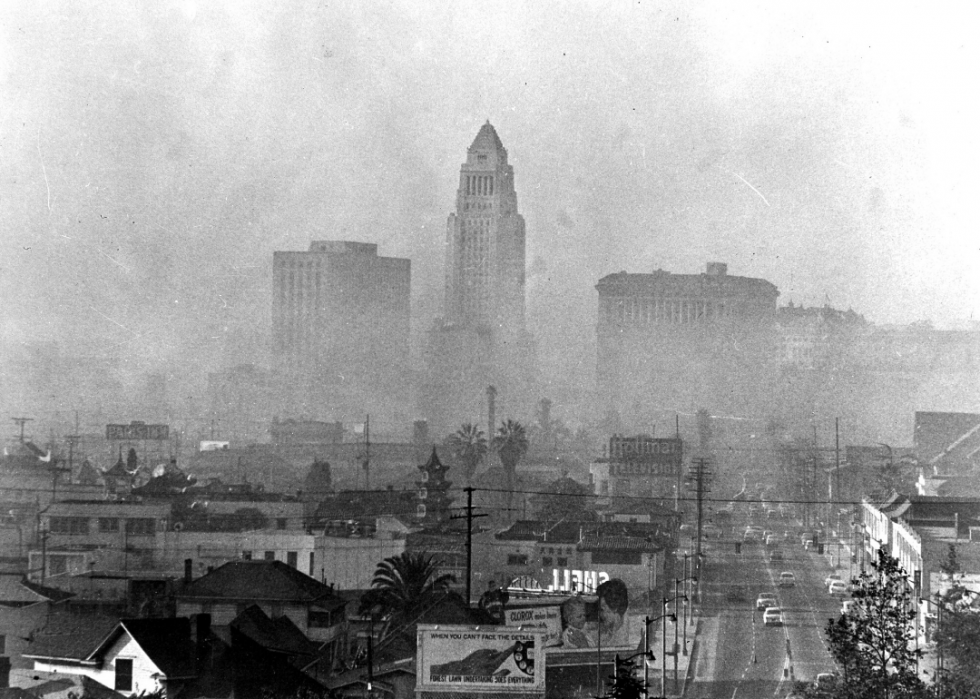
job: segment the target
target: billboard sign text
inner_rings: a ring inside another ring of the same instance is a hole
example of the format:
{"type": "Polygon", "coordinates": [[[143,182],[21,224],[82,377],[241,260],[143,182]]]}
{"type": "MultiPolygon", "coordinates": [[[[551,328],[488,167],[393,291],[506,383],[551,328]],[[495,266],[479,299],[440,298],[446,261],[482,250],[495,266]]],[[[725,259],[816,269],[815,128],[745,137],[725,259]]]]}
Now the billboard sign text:
{"type": "Polygon", "coordinates": [[[472,692],[486,692],[507,694],[544,692],[544,664],[542,654],[544,634],[538,631],[527,631],[504,627],[445,626],[419,625],[418,630],[419,651],[417,657],[417,689],[421,691],[472,692]]]}

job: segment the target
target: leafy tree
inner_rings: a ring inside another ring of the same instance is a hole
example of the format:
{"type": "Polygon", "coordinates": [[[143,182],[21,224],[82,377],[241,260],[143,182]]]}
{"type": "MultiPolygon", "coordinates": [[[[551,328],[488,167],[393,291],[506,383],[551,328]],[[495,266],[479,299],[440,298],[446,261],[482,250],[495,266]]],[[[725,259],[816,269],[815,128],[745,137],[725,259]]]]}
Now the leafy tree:
{"type": "Polygon", "coordinates": [[[454,576],[448,574],[436,575],[438,565],[432,556],[421,552],[405,552],[397,556],[386,558],[378,564],[370,589],[361,597],[360,614],[374,614],[387,620],[380,638],[396,634],[400,635],[414,645],[416,632],[415,627],[420,615],[448,594],[454,576]]]}
{"type": "Polygon", "coordinates": [[[590,488],[566,476],[550,483],[546,488],[546,493],[537,497],[538,512],[537,518],[547,520],[558,520],[563,519],[581,521],[592,521],[598,518],[595,511],[591,509],[590,488]]]}
{"type": "Polygon", "coordinates": [[[499,428],[496,435],[493,439],[493,447],[499,457],[505,473],[506,482],[508,509],[512,499],[516,474],[516,466],[528,450],[529,445],[525,429],[519,422],[508,419],[499,428]]]}
{"type": "Polygon", "coordinates": [[[935,637],[938,652],[942,653],[944,660],[944,671],[937,681],[938,696],[953,698],[980,698],[980,678],[975,671],[980,665],[980,614],[964,605],[964,587],[955,587],[937,600],[942,610],[935,637]]]}
{"type": "Polygon", "coordinates": [[[542,398],[538,403],[536,414],[536,421],[531,430],[531,440],[536,450],[550,453],[555,451],[572,437],[572,433],[561,419],[552,417],[553,402],[547,398],[542,398]]]}
{"type": "Polygon", "coordinates": [[[843,699],[900,699],[926,696],[928,692],[917,672],[917,661],[922,653],[912,644],[916,611],[908,576],[895,558],[881,550],[871,569],[854,580],[853,596],[857,610],[828,621],[826,631],[832,655],[843,673],[841,684],[834,695],[843,699]]]}
{"type": "Polygon", "coordinates": [[[463,465],[464,474],[468,485],[478,466],[488,452],[488,443],[483,431],[471,423],[465,423],[453,434],[446,438],[445,443],[449,448],[453,458],[463,465]]]}
{"type": "Polygon", "coordinates": [[[615,661],[615,675],[611,677],[613,684],[605,699],[639,699],[645,692],[644,683],[635,677],[636,667],[632,660],[621,660],[617,654],[615,661]]]}
{"type": "Polygon", "coordinates": [[[954,544],[949,543],[946,557],[940,567],[941,572],[947,576],[951,576],[957,572],[959,572],[960,567],[959,566],[956,548],[954,544]]]}

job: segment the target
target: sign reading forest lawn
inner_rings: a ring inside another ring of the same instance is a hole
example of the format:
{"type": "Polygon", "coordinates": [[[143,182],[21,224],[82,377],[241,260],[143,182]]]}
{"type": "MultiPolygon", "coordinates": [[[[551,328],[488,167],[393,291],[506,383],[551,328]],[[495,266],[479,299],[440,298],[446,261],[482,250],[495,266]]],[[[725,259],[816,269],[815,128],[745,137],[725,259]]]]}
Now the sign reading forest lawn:
{"type": "Polygon", "coordinates": [[[420,625],[418,629],[417,690],[428,691],[523,693],[543,692],[545,687],[543,654],[544,633],[503,627],[487,627],[432,625],[420,625]]]}

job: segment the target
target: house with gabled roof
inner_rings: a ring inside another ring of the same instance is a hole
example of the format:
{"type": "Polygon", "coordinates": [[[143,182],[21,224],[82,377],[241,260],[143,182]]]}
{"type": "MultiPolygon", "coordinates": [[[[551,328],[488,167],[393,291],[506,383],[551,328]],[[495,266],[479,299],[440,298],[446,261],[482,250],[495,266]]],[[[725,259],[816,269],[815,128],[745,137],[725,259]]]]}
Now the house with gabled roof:
{"type": "Polygon", "coordinates": [[[310,640],[318,643],[330,658],[341,652],[346,636],[345,602],[332,588],[280,561],[242,560],[227,563],[199,578],[186,583],[176,594],[178,616],[186,616],[203,613],[210,614],[215,628],[229,627],[242,610],[255,604],[272,620],[285,616],[310,640]]]}
{"type": "Polygon", "coordinates": [[[175,688],[197,676],[197,652],[191,636],[191,621],[186,618],[162,619],[122,619],[93,646],[73,644],[69,638],[47,645],[42,642],[23,657],[34,661],[34,672],[64,675],[85,676],[127,697],[158,692],[173,695],[175,688]]]}

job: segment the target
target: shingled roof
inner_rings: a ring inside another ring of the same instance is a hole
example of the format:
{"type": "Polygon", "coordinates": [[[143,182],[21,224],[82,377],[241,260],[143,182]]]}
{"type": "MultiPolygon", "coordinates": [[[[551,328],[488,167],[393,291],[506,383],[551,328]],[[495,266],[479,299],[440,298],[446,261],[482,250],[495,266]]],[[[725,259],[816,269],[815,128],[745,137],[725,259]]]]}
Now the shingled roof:
{"type": "Polygon", "coordinates": [[[177,596],[180,600],[275,601],[279,602],[312,603],[330,609],[344,605],[343,601],[326,585],[280,561],[250,561],[242,560],[227,563],[187,585],[177,596]]]}

